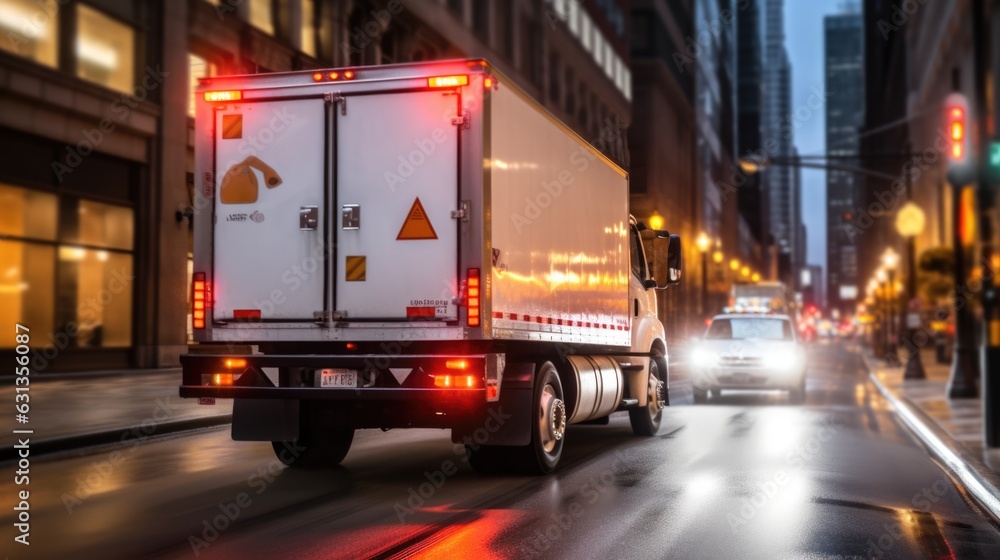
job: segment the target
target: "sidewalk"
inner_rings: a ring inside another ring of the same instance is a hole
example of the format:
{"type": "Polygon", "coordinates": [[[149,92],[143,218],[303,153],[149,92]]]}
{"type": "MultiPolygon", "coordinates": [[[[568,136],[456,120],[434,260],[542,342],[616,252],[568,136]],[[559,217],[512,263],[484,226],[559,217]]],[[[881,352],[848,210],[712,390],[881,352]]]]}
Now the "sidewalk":
{"type": "Polygon", "coordinates": [[[952,472],[995,518],[1000,519],[1000,449],[984,449],[983,440],[984,423],[981,399],[947,399],[947,386],[950,374],[950,364],[937,364],[932,351],[924,351],[921,355],[927,378],[923,380],[903,380],[903,367],[893,367],[874,357],[868,349],[861,349],[861,355],[873,383],[891,404],[902,420],[934,455],[949,468],[952,472]]]}
{"type": "MultiPolygon", "coordinates": [[[[178,398],[181,375],[179,368],[158,370],[134,370],[130,373],[63,375],[53,379],[38,377],[31,379],[28,424],[11,423],[14,429],[32,429],[32,435],[14,434],[10,431],[0,434],[0,461],[13,460],[16,438],[30,437],[32,456],[65,451],[87,446],[114,443],[131,438],[145,439],[179,431],[230,423],[233,401],[220,399],[215,406],[199,405],[197,400],[178,398]]],[[[0,387],[0,402],[8,402],[12,408],[15,401],[15,388],[12,382],[0,387]]]]}

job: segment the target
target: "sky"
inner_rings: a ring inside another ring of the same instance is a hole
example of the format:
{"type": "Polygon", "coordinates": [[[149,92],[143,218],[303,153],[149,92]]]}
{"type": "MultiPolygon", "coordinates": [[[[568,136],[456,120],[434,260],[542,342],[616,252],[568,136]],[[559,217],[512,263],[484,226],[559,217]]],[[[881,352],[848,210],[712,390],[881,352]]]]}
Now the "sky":
{"type": "MultiPolygon", "coordinates": [[[[793,109],[806,106],[813,87],[824,90],[824,65],[823,16],[844,13],[844,0],[785,0],[785,22],[786,46],[792,67],[793,109]]],[[[808,236],[808,263],[822,265],[826,275],[826,175],[824,170],[802,169],[802,213],[808,236]]],[[[806,119],[802,119],[800,127],[795,130],[795,144],[800,155],[813,155],[825,153],[825,115],[822,110],[806,119]]]]}

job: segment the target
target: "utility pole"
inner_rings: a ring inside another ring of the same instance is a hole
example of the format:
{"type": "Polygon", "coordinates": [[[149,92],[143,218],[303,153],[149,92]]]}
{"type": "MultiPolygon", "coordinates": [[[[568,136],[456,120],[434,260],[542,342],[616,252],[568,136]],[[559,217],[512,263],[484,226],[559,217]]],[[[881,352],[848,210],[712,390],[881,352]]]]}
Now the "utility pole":
{"type": "Polygon", "coordinates": [[[996,269],[1000,261],[1000,254],[996,236],[996,203],[997,193],[992,185],[1000,179],[997,174],[1000,162],[993,159],[1000,155],[1000,143],[996,142],[997,130],[989,128],[990,122],[987,111],[987,75],[992,73],[993,85],[993,110],[994,120],[1000,113],[1000,104],[996,89],[1000,82],[995,70],[989,73],[990,66],[996,67],[1000,59],[1000,7],[993,1],[990,15],[984,12],[982,0],[974,0],[973,9],[976,85],[976,105],[979,112],[980,168],[977,194],[980,212],[980,238],[982,246],[982,259],[981,268],[984,287],[982,299],[983,311],[983,330],[982,374],[985,447],[1000,447],[1000,278],[996,269]],[[988,39],[992,35],[992,42],[988,45],[988,39]]]}

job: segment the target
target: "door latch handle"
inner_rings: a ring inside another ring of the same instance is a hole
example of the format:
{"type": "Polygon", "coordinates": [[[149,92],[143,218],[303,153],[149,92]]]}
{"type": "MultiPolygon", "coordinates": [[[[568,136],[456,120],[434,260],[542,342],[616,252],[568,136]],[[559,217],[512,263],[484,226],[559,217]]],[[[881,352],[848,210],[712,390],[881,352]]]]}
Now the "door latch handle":
{"type": "Polygon", "coordinates": [[[300,208],[299,222],[300,224],[300,230],[305,231],[313,231],[317,229],[318,223],[318,206],[304,206],[300,208]]]}
{"type": "Polygon", "coordinates": [[[355,230],[360,229],[360,206],[356,204],[344,204],[342,207],[342,229],[347,230],[355,230]]]}

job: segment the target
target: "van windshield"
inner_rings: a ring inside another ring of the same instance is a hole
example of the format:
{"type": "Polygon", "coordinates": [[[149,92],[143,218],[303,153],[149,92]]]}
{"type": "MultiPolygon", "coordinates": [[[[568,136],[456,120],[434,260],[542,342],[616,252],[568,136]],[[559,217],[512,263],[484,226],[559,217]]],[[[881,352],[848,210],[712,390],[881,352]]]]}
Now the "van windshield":
{"type": "Polygon", "coordinates": [[[725,340],[746,339],[793,340],[791,325],[787,319],[772,318],[748,317],[746,318],[733,318],[717,319],[713,321],[706,335],[706,339],[721,339],[725,340]]]}

